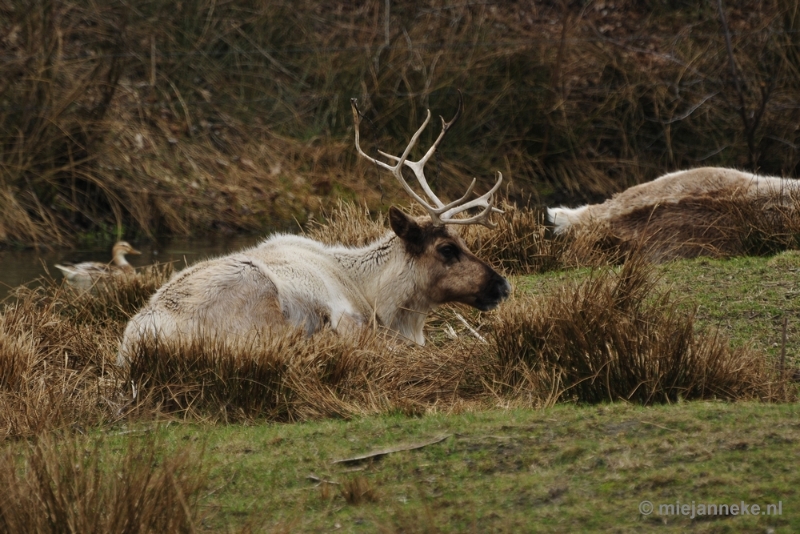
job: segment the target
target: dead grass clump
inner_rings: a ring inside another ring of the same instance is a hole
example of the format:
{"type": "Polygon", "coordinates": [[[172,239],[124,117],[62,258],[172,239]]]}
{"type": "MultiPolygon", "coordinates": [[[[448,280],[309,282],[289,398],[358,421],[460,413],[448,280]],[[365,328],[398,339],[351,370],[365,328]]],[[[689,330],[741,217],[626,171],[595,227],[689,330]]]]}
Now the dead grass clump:
{"type": "Polygon", "coordinates": [[[198,500],[205,485],[205,475],[198,467],[196,452],[188,449],[165,455],[154,440],[129,440],[127,451],[118,458],[105,458],[101,450],[102,440],[87,441],[83,439],[64,437],[46,437],[33,442],[21,456],[9,449],[4,453],[0,468],[0,484],[3,488],[3,497],[0,501],[0,533],[103,532],[192,532],[199,514],[198,500]]]}
{"type": "Polygon", "coordinates": [[[748,255],[770,255],[781,251],[800,247],[800,189],[790,180],[786,180],[784,191],[774,192],[769,189],[738,192],[734,195],[710,194],[687,197],[675,202],[655,203],[612,215],[603,215],[572,228],[562,238],[570,244],[564,247],[561,260],[561,265],[599,265],[603,257],[612,262],[640,253],[650,261],[660,263],[676,259],[702,256],[725,257],[748,255]]]}
{"type": "Polygon", "coordinates": [[[3,430],[0,437],[26,437],[59,428],[74,427],[91,427],[120,417],[119,408],[125,401],[120,399],[118,372],[114,364],[118,342],[127,320],[169,275],[169,266],[150,270],[135,277],[115,277],[92,292],[82,292],[60,282],[43,279],[38,287],[20,287],[15,291],[13,300],[4,306],[0,314],[0,426],[3,430]]]}
{"type": "Polygon", "coordinates": [[[550,385],[558,398],[590,402],[629,400],[647,404],[690,399],[722,398],[732,400],[748,399],[785,400],[777,377],[763,356],[744,349],[731,349],[725,340],[714,334],[695,333],[692,313],[681,312],[668,292],[655,292],[652,272],[641,260],[633,259],[625,263],[618,272],[607,270],[594,272],[584,283],[560,288],[552,295],[543,299],[521,298],[500,309],[494,323],[491,352],[496,356],[496,378],[508,391],[519,395],[531,388],[539,390],[550,385]]]}
{"type": "Polygon", "coordinates": [[[207,340],[189,346],[168,347],[152,343],[143,343],[135,348],[128,377],[136,386],[139,404],[191,417],[203,417],[228,421],[264,417],[272,420],[289,421],[380,413],[391,411],[422,413],[428,407],[444,402],[482,399],[486,393],[480,383],[481,354],[468,345],[455,344],[446,349],[409,346],[370,332],[350,338],[326,330],[307,338],[301,331],[283,331],[234,344],[207,340]]]}
{"type": "Polygon", "coordinates": [[[734,199],[728,207],[734,221],[734,235],[738,237],[738,250],[745,255],[771,255],[785,250],[800,249],[800,187],[792,184],[776,198],[759,198],[748,202],[734,199]]]}
{"type": "Polygon", "coordinates": [[[88,291],[71,285],[63,280],[41,278],[38,284],[17,287],[12,294],[16,302],[23,303],[25,307],[56,314],[76,325],[114,326],[122,325],[143,306],[152,294],[172,276],[173,268],[171,264],[149,266],[140,270],[136,276],[113,276],[98,280],[88,291]]]}
{"type": "Polygon", "coordinates": [[[388,223],[383,212],[378,212],[374,217],[366,205],[339,199],[334,207],[328,211],[323,211],[319,221],[314,218],[309,220],[304,230],[308,237],[328,244],[338,244],[355,247],[364,246],[381,237],[389,231],[388,223]]]}
{"type": "Polygon", "coordinates": [[[465,226],[461,231],[462,236],[470,249],[481,258],[485,258],[509,273],[526,274],[543,272],[561,267],[561,259],[565,248],[565,241],[549,238],[544,212],[528,208],[520,208],[508,202],[503,202],[499,206],[505,213],[493,215],[493,222],[497,224],[496,228],[492,229],[476,225],[465,226]]]}
{"type": "Polygon", "coordinates": [[[787,184],[787,190],[778,196],[764,194],[756,196],[742,193],[729,198],[709,197],[686,198],[676,203],[659,204],[636,210],[614,219],[607,228],[598,229],[597,235],[607,234],[625,254],[639,248],[652,262],[663,262],[678,258],[688,258],[700,256],[727,257],[746,255],[768,255],[800,246],[800,195],[796,187],[787,184]]]}
{"type": "Polygon", "coordinates": [[[340,493],[347,503],[351,505],[358,505],[366,502],[373,503],[379,500],[378,492],[364,476],[356,476],[342,483],[340,493]]]}
{"type": "Polygon", "coordinates": [[[105,355],[114,341],[110,333],[76,325],[65,320],[51,309],[36,308],[29,302],[19,302],[7,307],[0,316],[0,373],[3,377],[0,392],[0,427],[7,436],[29,436],[55,428],[76,425],[96,425],[108,417],[108,410],[102,406],[104,396],[112,400],[115,382],[105,364],[105,355]]]}

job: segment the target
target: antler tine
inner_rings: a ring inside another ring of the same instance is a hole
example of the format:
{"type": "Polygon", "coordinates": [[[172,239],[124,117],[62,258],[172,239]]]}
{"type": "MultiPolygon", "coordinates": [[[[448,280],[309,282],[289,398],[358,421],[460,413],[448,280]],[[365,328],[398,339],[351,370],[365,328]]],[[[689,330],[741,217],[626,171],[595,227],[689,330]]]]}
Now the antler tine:
{"type": "Polygon", "coordinates": [[[379,166],[387,170],[391,171],[393,167],[374,158],[366,154],[360,147],[360,134],[359,130],[360,122],[360,112],[357,107],[357,98],[351,98],[351,107],[354,119],[355,139],[355,146],[359,155],[379,166]]]}
{"type": "MultiPolygon", "coordinates": [[[[458,91],[459,99],[456,113],[450,121],[446,121],[440,116],[442,123],[442,129],[438,137],[421,159],[415,162],[406,159],[405,165],[411,169],[424,192],[433,202],[439,208],[445,208],[445,205],[431,189],[424,175],[424,167],[427,162],[434,153],[450,128],[460,117],[463,110],[463,96],[460,90],[458,91]]],[[[399,162],[400,158],[378,151],[384,156],[394,161],[399,162]]]]}
{"type": "MultiPolygon", "coordinates": [[[[489,222],[489,216],[493,213],[503,213],[503,211],[497,208],[492,205],[493,197],[494,193],[498,190],[503,180],[502,173],[498,171],[498,179],[491,189],[483,195],[469,202],[459,205],[458,202],[450,203],[457,205],[441,214],[440,219],[444,224],[481,224],[490,228],[495,228],[496,224],[489,222]],[[464,219],[454,219],[453,217],[459,213],[475,207],[484,207],[480,214],[464,219]]],[[[469,190],[471,190],[475,183],[474,178],[469,190]]]]}
{"type": "Polygon", "coordinates": [[[445,220],[446,224],[458,224],[463,225],[480,224],[488,228],[493,229],[497,227],[497,223],[492,223],[488,218],[490,213],[497,209],[487,205],[486,208],[479,214],[469,218],[463,219],[453,219],[445,220]]]}
{"type": "Polygon", "coordinates": [[[359,132],[360,114],[357,105],[357,99],[351,98],[351,105],[354,117],[355,133],[355,144],[359,155],[381,167],[391,172],[397,179],[409,195],[426,209],[435,223],[441,224],[434,207],[429,204],[416,193],[408,184],[402,176],[402,166],[407,163],[407,158],[410,152],[416,144],[422,132],[427,126],[430,120],[431,116],[430,110],[427,110],[427,116],[420,128],[415,133],[412,137],[402,155],[398,158],[378,151],[384,155],[398,162],[393,166],[373,158],[365,153],[360,146],[360,136],[359,132]]]}

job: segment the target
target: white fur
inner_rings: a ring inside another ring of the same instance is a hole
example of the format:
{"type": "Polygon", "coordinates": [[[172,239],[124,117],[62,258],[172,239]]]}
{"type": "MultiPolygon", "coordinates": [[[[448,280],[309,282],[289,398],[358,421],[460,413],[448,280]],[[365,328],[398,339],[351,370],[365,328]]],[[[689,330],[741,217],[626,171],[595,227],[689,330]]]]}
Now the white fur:
{"type": "Polygon", "coordinates": [[[557,235],[564,232],[571,226],[579,222],[583,213],[584,213],[589,206],[585,205],[577,208],[568,208],[563,206],[556,208],[547,208],[548,219],[550,223],[554,225],[554,233],[557,235]]]}
{"type": "Polygon", "coordinates": [[[423,326],[427,314],[437,304],[430,301],[420,287],[425,281],[425,274],[419,271],[408,256],[400,239],[393,232],[363,248],[328,246],[304,237],[291,235],[275,235],[253,248],[234,254],[198,263],[177,274],[153,295],[148,303],[127,325],[117,361],[123,366],[130,358],[135,345],[144,339],[171,341],[258,335],[275,325],[275,309],[276,302],[285,322],[305,329],[309,334],[322,328],[327,320],[333,329],[347,332],[375,321],[420,344],[424,344],[423,326]]]}

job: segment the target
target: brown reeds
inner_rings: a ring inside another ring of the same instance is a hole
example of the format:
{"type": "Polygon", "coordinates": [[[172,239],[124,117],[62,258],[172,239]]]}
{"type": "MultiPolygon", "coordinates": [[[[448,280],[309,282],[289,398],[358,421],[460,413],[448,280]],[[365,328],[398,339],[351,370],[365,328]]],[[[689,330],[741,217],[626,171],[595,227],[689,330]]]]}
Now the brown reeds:
{"type": "Polygon", "coordinates": [[[340,492],[342,496],[349,505],[358,505],[367,502],[377,502],[379,499],[378,492],[364,476],[356,476],[342,483],[340,492]]]}
{"type": "Polygon", "coordinates": [[[0,482],[3,488],[3,496],[0,500],[0,533],[108,532],[131,533],[162,532],[192,532],[199,516],[198,500],[205,485],[204,471],[200,467],[201,458],[197,451],[186,449],[167,454],[153,438],[129,438],[126,451],[117,457],[106,458],[102,448],[103,439],[88,440],[83,437],[41,437],[19,453],[6,449],[0,463],[0,482]]]}
{"type": "MultiPolygon", "coordinates": [[[[308,237],[328,244],[337,244],[356,247],[365,245],[381,237],[389,231],[387,220],[383,212],[373,215],[366,204],[344,201],[340,199],[332,208],[321,212],[321,220],[311,218],[305,228],[305,232],[308,237]]],[[[422,215],[421,208],[414,206],[410,212],[416,216],[422,215]]]]}
{"type": "Polygon", "coordinates": [[[301,331],[284,331],[267,338],[255,338],[234,343],[208,340],[191,346],[168,347],[147,343],[137,347],[131,363],[129,381],[133,383],[141,404],[190,417],[207,417],[228,421],[267,417],[271,420],[294,421],[327,417],[346,417],[387,412],[418,413],[449,398],[448,402],[480,399],[481,354],[468,344],[452,350],[427,349],[404,344],[378,333],[366,332],[355,338],[342,337],[328,331],[307,338],[301,331]]]}
{"type": "Polygon", "coordinates": [[[119,419],[120,406],[127,401],[120,399],[118,372],[114,364],[117,345],[126,321],[171,274],[169,265],[152,269],[138,277],[113,277],[106,283],[98,284],[92,292],[84,292],[51,280],[43,280],[39,287],[18,287],[13,301],[5,305],[0,315],[0,422],[4,435],[18,437],[36,435],[53,429],[75,427],[84,428],[119,419]]]}
{"type": "MultiPolygon", "coordinates": [[[[464,120],[441,147],[429,178],[443,197],[455,198],[475,174],[485,187],[498,169],[507,177],[509,199],[552,203],[596,201],[669,170],[705,165],[745,166],[766,174],[792,175],[800,162],[795,131],[800,115],[794,99],[800,87],[797,47],[798,1],[745,1],[725,6],[725,27],[713,2],[691,7],[673,2],[486,4],[431,1],[393,7],[387,20],[383,2],[272,2],[256,5],[202,1],[174,6],[151,0],[110,6],[84,2],[9,0],[0,7],[3,73],[0,86],[0,245],[67,244],[80,237],[143,233],[187,233],[289,227],[341,196],[366,201],[372,209],[399,198],[399,189],[354,155],[347,99],[358,96],[365,114],[363,141],[365,148],[400,146],[421,121],[425,107],[446,116],[453,110],[456,88],[465,94],[464,120]]],[[[421,145],[437,134],[431,127],[421,145]]]]}

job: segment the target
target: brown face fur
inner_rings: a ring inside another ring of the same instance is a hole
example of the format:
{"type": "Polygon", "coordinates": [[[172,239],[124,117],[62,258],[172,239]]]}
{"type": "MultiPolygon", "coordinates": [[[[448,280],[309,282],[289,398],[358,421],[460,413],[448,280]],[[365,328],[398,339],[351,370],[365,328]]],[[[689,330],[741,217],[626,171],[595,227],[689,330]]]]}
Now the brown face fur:
{"type": "Polygon", "coordinates": [[[391,227],[404,243],[408,254],[426,276],[419,287],[434,304],[443,304],[449,302],[460,302],[484,311],[494,308],[509,295],[510,286],[506,280],[486,263],[469,251],[461,237],[452,229],[445,226],[434,226],[428,218],[415,219],[393,207],[389,210],[389,219],[391,227]]]}

